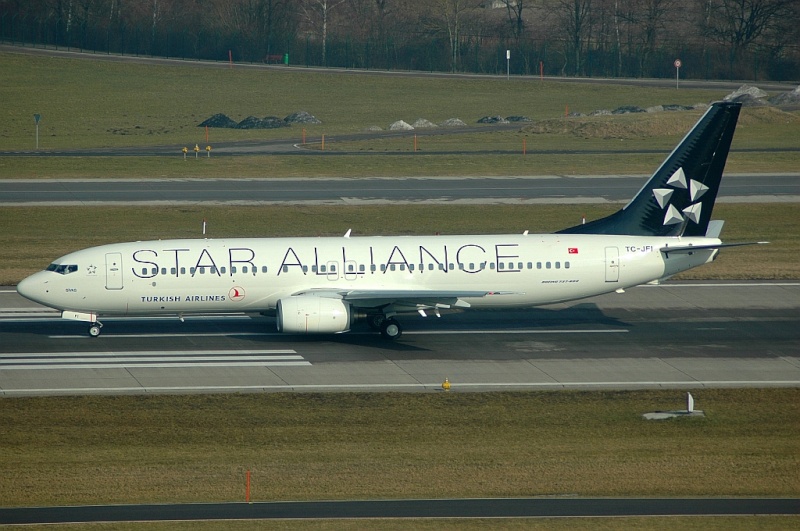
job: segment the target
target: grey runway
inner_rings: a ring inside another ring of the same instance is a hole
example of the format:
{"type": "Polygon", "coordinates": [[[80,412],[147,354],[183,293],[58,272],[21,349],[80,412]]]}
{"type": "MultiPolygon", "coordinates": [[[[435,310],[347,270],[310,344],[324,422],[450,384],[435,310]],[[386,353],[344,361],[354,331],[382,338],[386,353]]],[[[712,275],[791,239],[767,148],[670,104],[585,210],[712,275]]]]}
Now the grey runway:
{"type": "Polygon", "coordinates": [[[0,295],[0,395],[188,393],[207,392],[384,391],[437,392],[446,377],[455,392],[532,389],[617,389],[800,386],[800,282],[688,282],[640,287],[583,301],[522,310],[450,312],[439,318],[404,317],[405,335],[400,342],[388,343],[364,326],[346,334],[326,336],[294,336],[277,333],[273,319],[250,315],[188,317],[183,324],[177,318],[107,319],[102,337],[89,338],[81,323],[66,321],[19,298],[10,288],[0,295]]]}

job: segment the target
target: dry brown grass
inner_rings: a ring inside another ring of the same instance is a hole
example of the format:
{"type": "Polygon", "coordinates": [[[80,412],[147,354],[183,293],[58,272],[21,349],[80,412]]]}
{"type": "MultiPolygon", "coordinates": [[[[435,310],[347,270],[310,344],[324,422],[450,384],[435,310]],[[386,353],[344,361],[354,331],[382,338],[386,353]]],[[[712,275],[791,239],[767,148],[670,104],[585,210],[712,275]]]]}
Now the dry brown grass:
{"type": "MultiPolygon", "coordinates": [[[[612,139],[641,139],[659,137],[678,137],[684,135],[694,124],[704,111],[699,110],[677,112],[669,111],[646,113],[638,113],[623,115],[610,115],[564,118],[544,120],[523,128],[523,132],[534,134],[546,134],[567,135],[587,139],[593,138],[612,139]]],[[[797,128],[800,124],[800,113],[783,111],[773,107],[754,107],[743,109],[740,116],[737,135],[746,134],[748,129],[760,129],[764,126],[797,128]]]]}

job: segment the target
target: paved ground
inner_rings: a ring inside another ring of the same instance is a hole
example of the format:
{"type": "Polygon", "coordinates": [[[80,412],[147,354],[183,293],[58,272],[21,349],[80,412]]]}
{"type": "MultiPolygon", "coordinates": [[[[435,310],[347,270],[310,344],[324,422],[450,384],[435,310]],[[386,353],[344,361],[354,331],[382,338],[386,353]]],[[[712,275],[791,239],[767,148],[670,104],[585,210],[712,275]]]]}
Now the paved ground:
{"type": "MultiPolygon", "coordinates": [[[[441,204],[468,203],[516,203],[520,204],[553,203],[586,203],[591,204],[626,201],[638,191],[647,177],[639,175],[599,176],[551,176],[521,177],[442,178],[438,177],[337,179],[333,178],[298,179],[145,179],[84,180],[76,179],[48,180],[4,180],[0,193],[0,205],[65,205],[138,204],[196,204],[201,202],[219,204],[382,204],[419,203],[441,204]]],[[[719,202],[800,202],[800,174],[726,175],[719,196],[719,202]]]]}
{"type": "Polygon", "coordinates": [[[107,319],[101,338],[88,338],[84,323],[64,321],[20,298],[12,289],[0,293],[0,391],[4,396],[101,393],[108,394],[169,392],[393,390],[408,391],[437,391],[446,377],[455,391],[580,388],[587,389],[676,388],[743,386],[800,386],[800,282],[754,283],[682,283],[643,287],[579,302],[517,311],[468,311],[424,319],[415,315],[403,319],[406,331],[400,342],[386,343],[365,327],[336,336],[287,336],[274,331],[274,320],[258,316],[194,317],[181,324],[177,319],[107,319]]]}

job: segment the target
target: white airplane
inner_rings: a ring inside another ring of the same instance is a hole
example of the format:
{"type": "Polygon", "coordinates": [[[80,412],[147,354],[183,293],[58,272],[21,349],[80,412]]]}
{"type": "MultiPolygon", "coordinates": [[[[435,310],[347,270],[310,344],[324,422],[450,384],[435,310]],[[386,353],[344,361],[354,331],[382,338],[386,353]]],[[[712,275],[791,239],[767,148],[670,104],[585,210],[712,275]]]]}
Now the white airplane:
{"type": "Polygon", "coordinates": [[[98,337],[102,326],[98,316],[178,315],[220,312],[259,312],[276,317],[278,331],[293,333],[337,333],[349,331],[356,320],[365,319],[387,339],[398,339],[403,331],[395,316],[402,313],[439,314],[443,308],[495,308],[528,307],[595,296],[658,280],[712,261],[721,247],[746,244],[723,244],[719,238],[723,222],[710,219],[740,109],[740,103],[714,103],[629,203],[613,215],[551,234],[436,236],[350,237],[350,230],[342,237],[294,238],[183,239],[108,244],[74,252],[55,260],[47,269],[25,278],[16,288],[23,297],[61,311],[64,319],[90,322],[89,335],[98,337]]]}

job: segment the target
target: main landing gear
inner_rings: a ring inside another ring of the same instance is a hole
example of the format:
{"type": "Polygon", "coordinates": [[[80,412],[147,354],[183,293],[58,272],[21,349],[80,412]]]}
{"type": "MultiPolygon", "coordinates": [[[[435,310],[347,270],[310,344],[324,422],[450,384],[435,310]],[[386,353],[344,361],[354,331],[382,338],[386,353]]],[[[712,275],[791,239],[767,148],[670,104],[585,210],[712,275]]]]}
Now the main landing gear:
{"type": "Polygon", "coordinates": [[[400,338],[402,334],[402,327],[396,319],[392,318],[388,318],[383,314],[371,314],[367,316],[367,321],[370,328],[374,330],[379,330],[383,338],[389,340],[396,340],[400,338]]]}
{"type": "Polygon", "coordinates": [[[89,326],[88,332],[91,337],[98,337],[101,332],[101,328],[104,326],[98,321],[91,323],[90,328],[89,326]]]}

